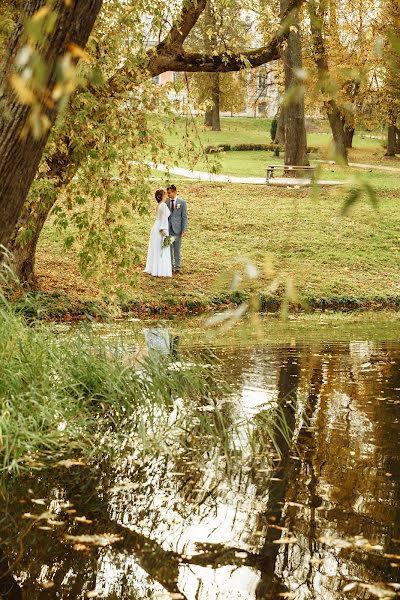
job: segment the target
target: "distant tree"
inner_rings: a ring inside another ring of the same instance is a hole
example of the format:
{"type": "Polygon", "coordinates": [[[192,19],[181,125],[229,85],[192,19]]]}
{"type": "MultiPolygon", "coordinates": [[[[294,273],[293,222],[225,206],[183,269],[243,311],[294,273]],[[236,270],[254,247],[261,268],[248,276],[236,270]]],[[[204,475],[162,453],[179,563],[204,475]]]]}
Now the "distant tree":
{"type": "Polygon", "coordinates": [[[385,101],[387,116],[387,146],[386,155],[392,157],[400,151],[398,122],[398,118],[400,111],[400,53],[399,49],[400,33],[400,6],[397,0],[386,0],[383,6],[383,14],[385,26],[385,36],[386,40],[384,56],[385,77],[384,81],[385,101]]]}
{"type": "MultiPolygon", "coordinates": [[[[304,101],[304,83],[301,78],[302,68],[302,55],[299,10],[292,11],[290,22],[290,29],[285,47],[282,53],[282,57],[284,65],[285,90],[284,113],[285,143],[285,165],[299,165],[297,166],[309,165],[307,154],[307,146],[305,124],[304,101]]],[[[287,12],[287,0],[280,0],[281,14],[283,23],[287,12]]]]}

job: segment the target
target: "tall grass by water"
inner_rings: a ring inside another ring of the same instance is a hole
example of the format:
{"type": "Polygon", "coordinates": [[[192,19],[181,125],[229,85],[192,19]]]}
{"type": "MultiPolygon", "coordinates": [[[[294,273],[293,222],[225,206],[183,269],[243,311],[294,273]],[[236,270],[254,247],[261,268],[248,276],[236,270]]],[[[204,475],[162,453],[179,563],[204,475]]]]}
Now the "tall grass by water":
{"type": "Polygon", "coordinates": [[[283,427],[278,409],[269,409],[257,416],[257,428],[252,427],[251,418],[230,411],[233,393],[220,376],[217,362],[210,355],[204,360],[187,360],[183,363],[171,362],[171,357],[135,355],[135,349],[112,344],[98,336],[92,328],[81,328],[61,336],[40,323],[27,323],[13,311],[4,298],[0,298],[0,467],[3,472],[17,471],[21,468],[39,468],[49,461],[66,464],[100,458],[121,450],[128,451],[176,453],[189,450],[202,456],[212,450],[212,460],[227,463],[235,455],[247,460],[255,456],[267,444],[275,457],[277,449],[274,445],[275,432],[283,427]],[[261,424],[263,435],[257,435],[261,424]]]}

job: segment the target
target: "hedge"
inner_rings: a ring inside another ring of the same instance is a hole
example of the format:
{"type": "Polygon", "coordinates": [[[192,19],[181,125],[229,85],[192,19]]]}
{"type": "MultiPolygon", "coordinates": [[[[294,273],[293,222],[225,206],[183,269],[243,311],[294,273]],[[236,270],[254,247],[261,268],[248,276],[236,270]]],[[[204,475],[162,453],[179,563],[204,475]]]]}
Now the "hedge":
{"type": "MultiPolygon", "coordinates": [[[[276,144],[271,143],[269,144],[220,144],[216,146],[212,145],[205,147],[205,153],[208,154],[217,153],[225,151],[274,151],[279,148],[279,151],[284,151],[284,149],[276,144]]],[[[318,148],[314,147],[308,147],[307,152],[309,153],[318,151],[318,148]]]]}

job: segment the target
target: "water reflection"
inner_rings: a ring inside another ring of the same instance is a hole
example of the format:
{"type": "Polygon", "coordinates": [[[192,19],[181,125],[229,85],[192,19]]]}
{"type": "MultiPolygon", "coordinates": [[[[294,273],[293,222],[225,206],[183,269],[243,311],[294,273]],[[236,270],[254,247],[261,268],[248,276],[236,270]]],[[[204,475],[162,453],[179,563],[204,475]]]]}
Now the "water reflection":
{"type": "MultiPolygon", "coordinates": [[[[26,598],[71,599],[94,597],[107,599],[184,598],[191,600],[269,599],[324,600],[394,598],[398,590],[400,557],[400,446],[399,437],[400,343],[353,340],[345,343],[311,342],[214,349],[235,392],[224,408],[228,418],[236,421],[242,414],[254,416],[250,439],[256,443],[265,436],[263,415],[276,406],[285,417],[277,441],[282,453],[279,461],[271,454],[258,457],[257,468],[241,469],[239,463],[228,469],[224,459],[215,460],[215,450],[197,437],[194,422],[192,448],[152,457],[139,464],[134,453],[122,456],[118,462],[47,471],[10,483],[3,504],[0,597],[19,600],[22,588],[26,598]],[[104,534],[116,536],[108,546],[104,534]],[[75,536],[69,543],[64,534],[75,536]]],[[[160,353],[180,361],[186,358],[179,339],[163,327],[144,330],[145,353],[160,353]]]]}

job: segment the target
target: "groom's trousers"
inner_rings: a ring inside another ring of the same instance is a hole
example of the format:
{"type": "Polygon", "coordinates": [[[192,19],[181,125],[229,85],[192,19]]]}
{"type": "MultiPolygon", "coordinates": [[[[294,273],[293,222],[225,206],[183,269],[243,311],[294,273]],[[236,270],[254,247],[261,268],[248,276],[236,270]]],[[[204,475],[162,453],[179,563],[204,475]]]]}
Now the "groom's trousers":
{"type": "Polygon", "coordinates": [[[175,239],[174,243],[171,246],[171,255],[172,265],[173,271],[180,271],[181,265],[181,235],[173,234],[170,235],[174,235],[175,239]]]}

